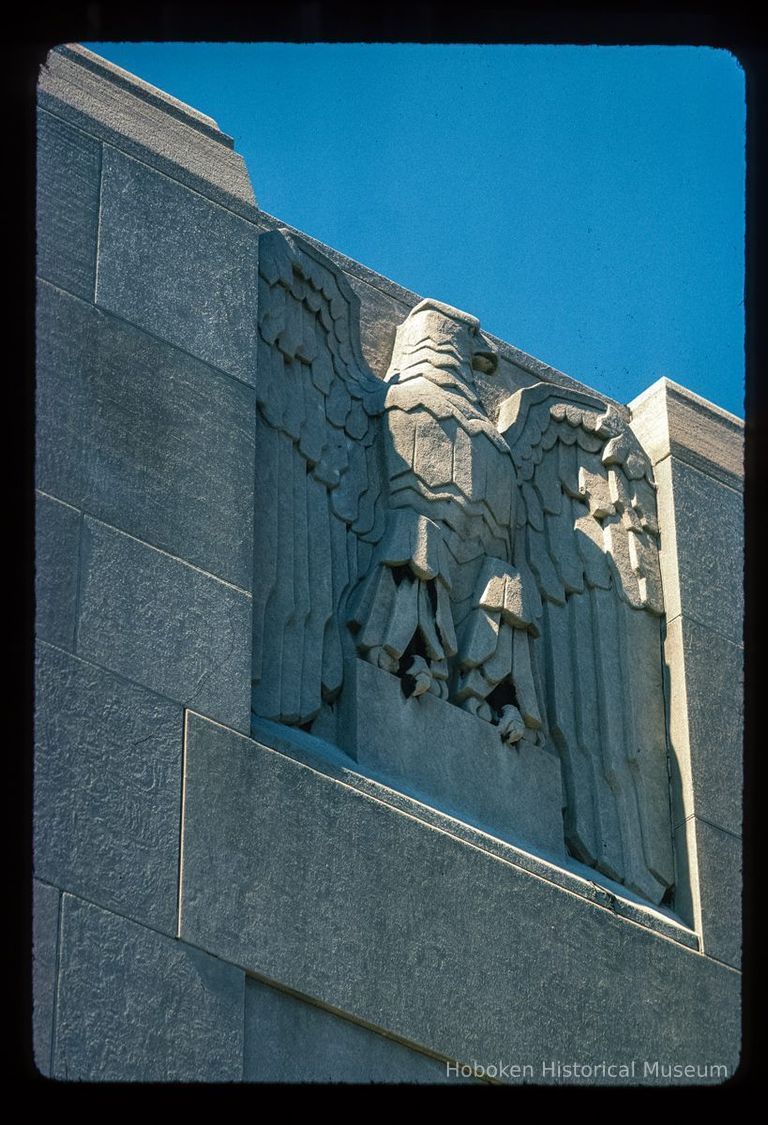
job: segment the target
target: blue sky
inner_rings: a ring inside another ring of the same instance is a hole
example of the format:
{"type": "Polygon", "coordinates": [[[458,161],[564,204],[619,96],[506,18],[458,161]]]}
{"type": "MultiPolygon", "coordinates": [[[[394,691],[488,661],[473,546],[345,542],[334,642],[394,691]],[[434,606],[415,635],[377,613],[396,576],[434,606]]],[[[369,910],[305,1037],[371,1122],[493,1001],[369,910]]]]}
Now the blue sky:
{"type": "Polygon", "coordinates": [[[479,316],[482,327],[606,394],[628,402],[663,374],[743,417],[744,369],[743,315],[745,131],[744,76],[736,59],[725,51],[699,47],[628,47],[336,44],[87,43],[98,53],[215,118],[245,158],[259,203],[265,210],[425,296],[438,298],[479,316]]]}

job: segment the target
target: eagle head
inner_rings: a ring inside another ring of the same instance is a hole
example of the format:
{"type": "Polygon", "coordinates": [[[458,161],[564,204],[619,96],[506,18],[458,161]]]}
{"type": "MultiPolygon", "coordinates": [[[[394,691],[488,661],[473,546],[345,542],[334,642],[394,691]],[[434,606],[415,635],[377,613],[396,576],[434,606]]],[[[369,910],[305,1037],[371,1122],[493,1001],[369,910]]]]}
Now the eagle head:
{"type": "Polygon", "coordinates": [[[474,384],[473,370],[491,373],[497,368],[497,357],[480,334],[479,319],[436,300],[424,299],[413,308],[404,322],[398,327],[390,366],[385,378],[388,382],[400,382],[420,376],[440,381],[453,381],[470,389],[474,384]]]}

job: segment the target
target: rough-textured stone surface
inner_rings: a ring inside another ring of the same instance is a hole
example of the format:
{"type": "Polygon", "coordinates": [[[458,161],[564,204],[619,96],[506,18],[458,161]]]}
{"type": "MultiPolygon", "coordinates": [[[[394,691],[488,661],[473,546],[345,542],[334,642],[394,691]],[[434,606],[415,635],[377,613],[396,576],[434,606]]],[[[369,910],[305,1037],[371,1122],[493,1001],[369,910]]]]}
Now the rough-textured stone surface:
{"type": "Polygon", "coordinates": [[[87,516],[82,529],[81,584],[77,653],[204,714],[242,730],[250,729],[250,598],[242,592],[174,558],[87,516]]]}
{"type": "Polygon", "coordinates": [[[743,475],[744,424],[740,419],[666,378],[661,378],[631,403],[632,427],[655,464],[670,454],[739,491],[743,491],[743,475]]]}
{"type": "Polygon", "coordinates": [[[222,132],[214,119],[143,80],[79,44],[60,44],[56,49],[56,55],[70,60],[105,79],[131,94],[159,108],[166,114],[171,116],[231,149],[234,145],[233,138],[222,132]]]}
{"type": "Polygon", "coordinates": [[[87,1081],[238,1081],[242,1076],[244,973],[201,952],[70,895],[63,896],[62,948],[55,1050],[55,1076],[61,1079],[87,1081]]]}
{"type": "Polygon", "coordinates": [[[350,285],[360,300],[360,314],[361,340],[364,356],[371,368],[378,377],[382,378],[387,371],[392,354],[397,326],[404,320],[412,306],[351,274],[348,277],[350,285]]]}
{"type": "Polygon", "coordinates": [[[679,1064],[710,1059],[734,1068],[739,1055],[739,976],[727,968],[654,935],[471,846],[238,735],[191,716],[187,736],[181,937],[228,960],[447,1058],[482,1062],[500,1057],[536,1063],[542,1059],[585,1059],[673,1058],[679,1064]]]}
{"type": "Polygon", "coordinates": [[[38,293],[37,437],[37,487],[238,586],[250,588],[253,530],[254,396],[248,388],[135,328],[43,283],[38,293]]]}
{"type": "Polygon", "coordinates": [[[253,1082],[386,1083],[439,1083],[447,1081],[445,1063],[413,1050],[371,1030],[251,978],[247,978],[245,1004],[244,1080],[253,1082]]]}
{"type": "Polygon", "coordinates": [[[614,913],[694,950],[700,946],[692,928],[666,907],[653,907],[644,899],[572,857],[548,859],[531,848],[512,844],[437,809],[433,802],[426,804],[383,781],[364,773],[350,755],[317,735],[252,716],[252,738],[261,745],[277,751],[337,781],[420,821],[496,856],[500,859],[590,902],[609,907],[614,913]]]}
{"type": "Polygon", "coordinates": [[[177,892],[182,740],[182,708],[113,675],[41,643],[37,655],[37,683],[34,862],[36,876],[166,932],[174,933],[177,892]]]}
{"type": "Polygon", "coordinates": [[[33,883],[33,946],[32,950],[33,1036],[33,1051],[35,1063],[39,1071],[46,1076],[50,1075],[53,1025],[55,1000],[60,894],[59,889],[34,878],[33,883]]]}
{"type": "Polygon", "coordinates": [[[81,512],[49,496],[37,494],[35,500],[36,533],[35,552],[35,590],[36,612],[35,628],[37,637],[69,650],[73,649],[76,612],[81,512]]]}
{"type": "Polygon", "coordinates": [[[496,418],[502,404],[507,397],[523,387],[532,386],[538,381],[534,375],[513,363],[499,349],[498,354],[499,359],[497,371],[491,374],[477,373],[475,379],[482,400],[491,417],[496,418]]]}
{"type": "Polygon", "coordinates": [[[562,814],[563,798],[559,759],[553,753],[525,742],[512,746],[503,744],[496,728],[430,695],[405,699],[398,678],[359,660],[349,691],[354,704],[340,735],[341,744],[349,749],[361,768],[422,800],[505,839],[556,856],[565,857],[562,814]]]}
{"type": "Polygon", "coordinates": [[[685,833],[688,837],[688,848],[692,845],[691,836],[695,835],[695,847],[698,871],[698,891],[700,907],[700,921],[703,937],[703,950],[707,955],[736,968],[740,968],[741,958],[742,871],[741,863],[742,845],[741,838],[694,817],[676,830],[678,834],[685,833]]]}
{"type": "Polygon", "coordinates": [[[670,735],[673,748],[679,751],[675,758],[682,775],[673,790],[679,797],[675,813],[676,823],[694,814],[738,835],[742,827],[742,755],[743,735],[742,718],[743,650],[712,630],[684,617],[679,617],[669,624],[665,646],[665,657],[670,669],[670,735]],[[685,683],[685,695],[680,697],[680,683],[685,683]]]}
{"type": "Polygon", "coordinates": [[[96,250],[99,213],[99,197],[101,146],[94,138],[70,126],[51,114],[41,112],[38,117],[37,152],[37,275],[86,299],[93,300],[95,282],[96,250]]]}
{"type": "Polygon", "coordinates": [[[658,489],[659,522],[661,529],[661,566],[667,618],[669,622],[681,613],[714,630],[737,645],[743,641],[743,501],[740,493],[673,457],[668,457],[654,468],[658,489]]]}
{"type": "Polygon", "coordinates": [[[248,214],[256,214],[253,191],[243,159],[231,149],[231,139],[224,134],[212,135],[213,130],[201,131],[198,120],[183,119],[157,104],[157,98],[147,98],[145,84],[138,82],[129,90],[124,79],[114,80],[114,69],[103,65],[97,70],[83,66],[71,56],[55,49],[50,52],[40,75],[38,97],[40,106],[100,139],[112,144],[184,182],[198,191],[248,214]]]}
{"type": "Polygon", "coordinates": [[[257,233],[251,224],[159,172],[109,146],[104,146],[96,303],[249,384],[256,381],[257,233]]]}

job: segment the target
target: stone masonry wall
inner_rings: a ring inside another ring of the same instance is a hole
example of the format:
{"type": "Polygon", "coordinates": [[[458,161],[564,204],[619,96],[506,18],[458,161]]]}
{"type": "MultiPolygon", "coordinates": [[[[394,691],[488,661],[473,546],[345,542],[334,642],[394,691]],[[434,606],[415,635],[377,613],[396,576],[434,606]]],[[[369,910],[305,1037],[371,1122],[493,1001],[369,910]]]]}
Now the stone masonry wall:
{"type": "MultiPolygon", "coordinates": [[[[380,786],[318,762],[267,730],[258,742],[250,734],[251,618],[255,441],[255,367],[258,234],[279,222],[258,209],[243,162],[216,123],[79,47],[53,50],[39,83],[36,537],[36,725],[34,876],[34,1056],[40,1072],[58,1079],[173,1081],[448,1081],[445,1060],[535,1064],[541,1081],[541,1059],[657,1058],[671,1062],[737,1065],[739,1040],[738,907],[738,740],[734,712],[713,706],[710,652],[718,645],[717,693],[734,700],[740,638],[740,606],[717,596],[717,577],[698,573],[697,512],[725,506],[736,530],[737,483],[678,455],[655,454],[667,529],[685,524],[667,561],[668,656],[677,702],[671,735],[680,767],[678,831],[689,896],[681,917],[647,911],[380,786]],[[711,738],[728,747],[712,764],[711,738]]],[[[395,327],[419,297],[327,248],[362,300],[363,350],[378,375],[387,365],[395,327]]],[[[502,393],[542,380],[579,388],[572,380],[499,340],[502,393]]],[[[720,575],[729,592],[739,586],[734,561],[720,575]]]]}

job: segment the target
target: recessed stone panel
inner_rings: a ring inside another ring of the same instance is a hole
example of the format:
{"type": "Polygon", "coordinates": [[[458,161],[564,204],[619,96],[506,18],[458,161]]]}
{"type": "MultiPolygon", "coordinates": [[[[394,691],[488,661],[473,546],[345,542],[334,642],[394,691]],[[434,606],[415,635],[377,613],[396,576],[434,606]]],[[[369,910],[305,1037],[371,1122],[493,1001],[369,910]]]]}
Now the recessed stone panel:
{"type": "Polygon", "coordinates": [[[708,1058],[735,1068],[739,1047],[739,976],[733,971],[624,920],[502,860],[246,738],[192,716],[188,721],[181,937],[243,967],[449,1059],[532,1062],[577,1056],[586,1061],[656,1058],[691,1064],[708,1058]]]}

